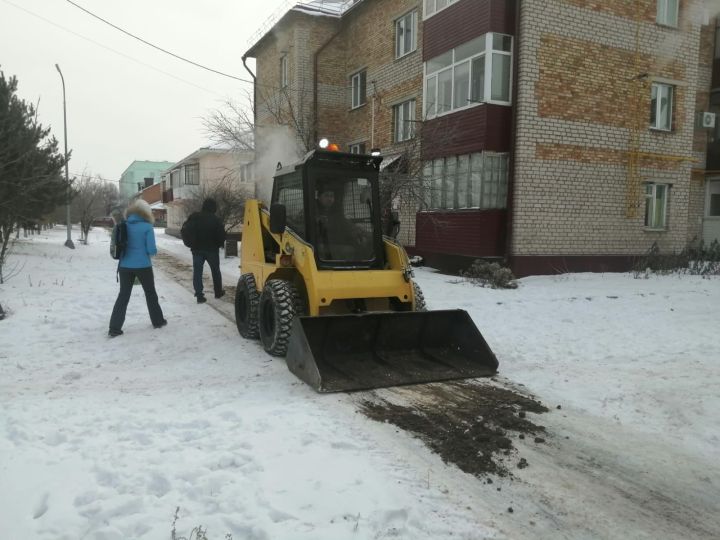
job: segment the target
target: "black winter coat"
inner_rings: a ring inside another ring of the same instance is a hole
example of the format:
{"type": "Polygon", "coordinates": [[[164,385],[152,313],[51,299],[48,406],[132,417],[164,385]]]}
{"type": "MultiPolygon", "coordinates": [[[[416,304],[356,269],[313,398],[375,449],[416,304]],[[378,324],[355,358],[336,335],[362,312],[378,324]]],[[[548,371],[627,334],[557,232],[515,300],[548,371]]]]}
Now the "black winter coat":
{"type": "Polygon", "coordinates": [[[194,242],[192,248],[193,250],[208,251],[212,251],[216,250],[224,244],[226,237],[223,223],[215,214],[205,211],[200,211],[190,215],[187,221],[189,226],[192,227],[194,242]]]}

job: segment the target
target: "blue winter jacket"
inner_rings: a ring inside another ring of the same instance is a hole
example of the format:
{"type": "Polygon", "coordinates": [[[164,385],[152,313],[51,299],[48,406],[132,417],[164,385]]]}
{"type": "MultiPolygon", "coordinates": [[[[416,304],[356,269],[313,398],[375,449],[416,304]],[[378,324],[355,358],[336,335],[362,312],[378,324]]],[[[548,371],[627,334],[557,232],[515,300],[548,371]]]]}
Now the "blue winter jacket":
{"type": "Polygon", "coordinates": [[[146,221],[136,214],[130,214],[127,219],[128,242],[125,251],[120,260],[120,268],[146,268],[152,266],[150,257],[157,254],[153,225],[146,221]]]}

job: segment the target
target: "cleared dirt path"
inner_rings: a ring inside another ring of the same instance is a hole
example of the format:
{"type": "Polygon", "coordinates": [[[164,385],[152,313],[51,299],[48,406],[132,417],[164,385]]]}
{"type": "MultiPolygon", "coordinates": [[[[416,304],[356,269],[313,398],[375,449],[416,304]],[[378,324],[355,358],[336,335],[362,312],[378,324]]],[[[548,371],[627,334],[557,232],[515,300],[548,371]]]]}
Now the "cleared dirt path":
{"type": "MultiPolygon", "coordinates": [[[[420,468],[428,467],[428,482],[442,482],[444,493],[459,505],[470,506],[487,515],[487,522],[502,532],[500,538],[635,539],[720,539],[720,467],[700,456],[686,454],[677,448],[662,446],[652,434],[631,432],[604,419],[544,403],[507,380],[497,377],[492,379],[428,384],[352,393],[339,398],[361,413],[379,422],[374,436],[386,442],[388,450],[420,468]],[[430,449],[434,456],[458,467],[443,471],[442,478],[431,477],[432,458],[424,457],[422,448],[430,449]]],[[[192,267],[167,252],[161,252],[155,261],[159,270],[185,287],[192,296],[192,267]]],[[[210,297],[207,304],[234,325],[234,284],[225,283],[226,296],[219,300],[210,297]]],[[[337,403],[338,397],[327,396],[328,402],[337,403]]],[[[208,275],[204,286],[211,289],[208,275]]]]}

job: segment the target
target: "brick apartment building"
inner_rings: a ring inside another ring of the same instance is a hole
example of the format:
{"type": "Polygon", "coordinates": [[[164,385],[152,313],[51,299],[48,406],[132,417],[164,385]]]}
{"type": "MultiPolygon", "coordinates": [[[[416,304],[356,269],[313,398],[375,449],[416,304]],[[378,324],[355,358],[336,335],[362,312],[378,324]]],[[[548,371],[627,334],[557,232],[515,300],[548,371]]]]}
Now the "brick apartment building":
{"type": "Polygon", "coordinates": [[[622,270],[656,241],[662,252],[679,251],[694,237],[709,241],[720,236],[720,183],[711,173],[720,171],[720,140],[709,127],[713,118],[709,102],[720,112],[720,93],[712,93],[715,22],[701,0],[422,0],[359,0],[343,2],[300,2],[256,39],[244,57],[256,58],[257,154],[277,154],[271,134],[278,124],[292,124],[287,133],[296,140],[296,158],[325,135],[352,152],[380,148],[389,167],[413,176],[420,187],[421,198],[399,197],[403,213],[400,240],[435,266],[461,268],[477,257],[507,259],[518,275],[587,270],[622,270]],[[415,172],[407,163],[419,162],[415,172]],[[706,169],[708,142],[711,158],[706,169]]]}

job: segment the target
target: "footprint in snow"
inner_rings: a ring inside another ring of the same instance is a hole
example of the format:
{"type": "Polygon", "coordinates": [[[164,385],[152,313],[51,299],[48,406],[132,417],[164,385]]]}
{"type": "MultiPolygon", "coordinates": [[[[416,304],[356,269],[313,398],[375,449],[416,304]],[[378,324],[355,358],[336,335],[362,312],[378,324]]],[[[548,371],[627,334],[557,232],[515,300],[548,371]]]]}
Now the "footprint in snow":
{"type": "Polygon", "coordinates": [[[79,380],[82,376],[80,373],[76,372],[67,372],[69,373],[65,373],[62,377],[63,378],[61,379],[67,383],[73,382],[71,381],[79,380]]]}
{"type": "Polygon", "coordinates": [[[49,493],[44,493],[39,502],[36,506],[33,515],[33,519],[37,519],[43,516],[47,512],[48,508],[48,503],[49,493]]]}

